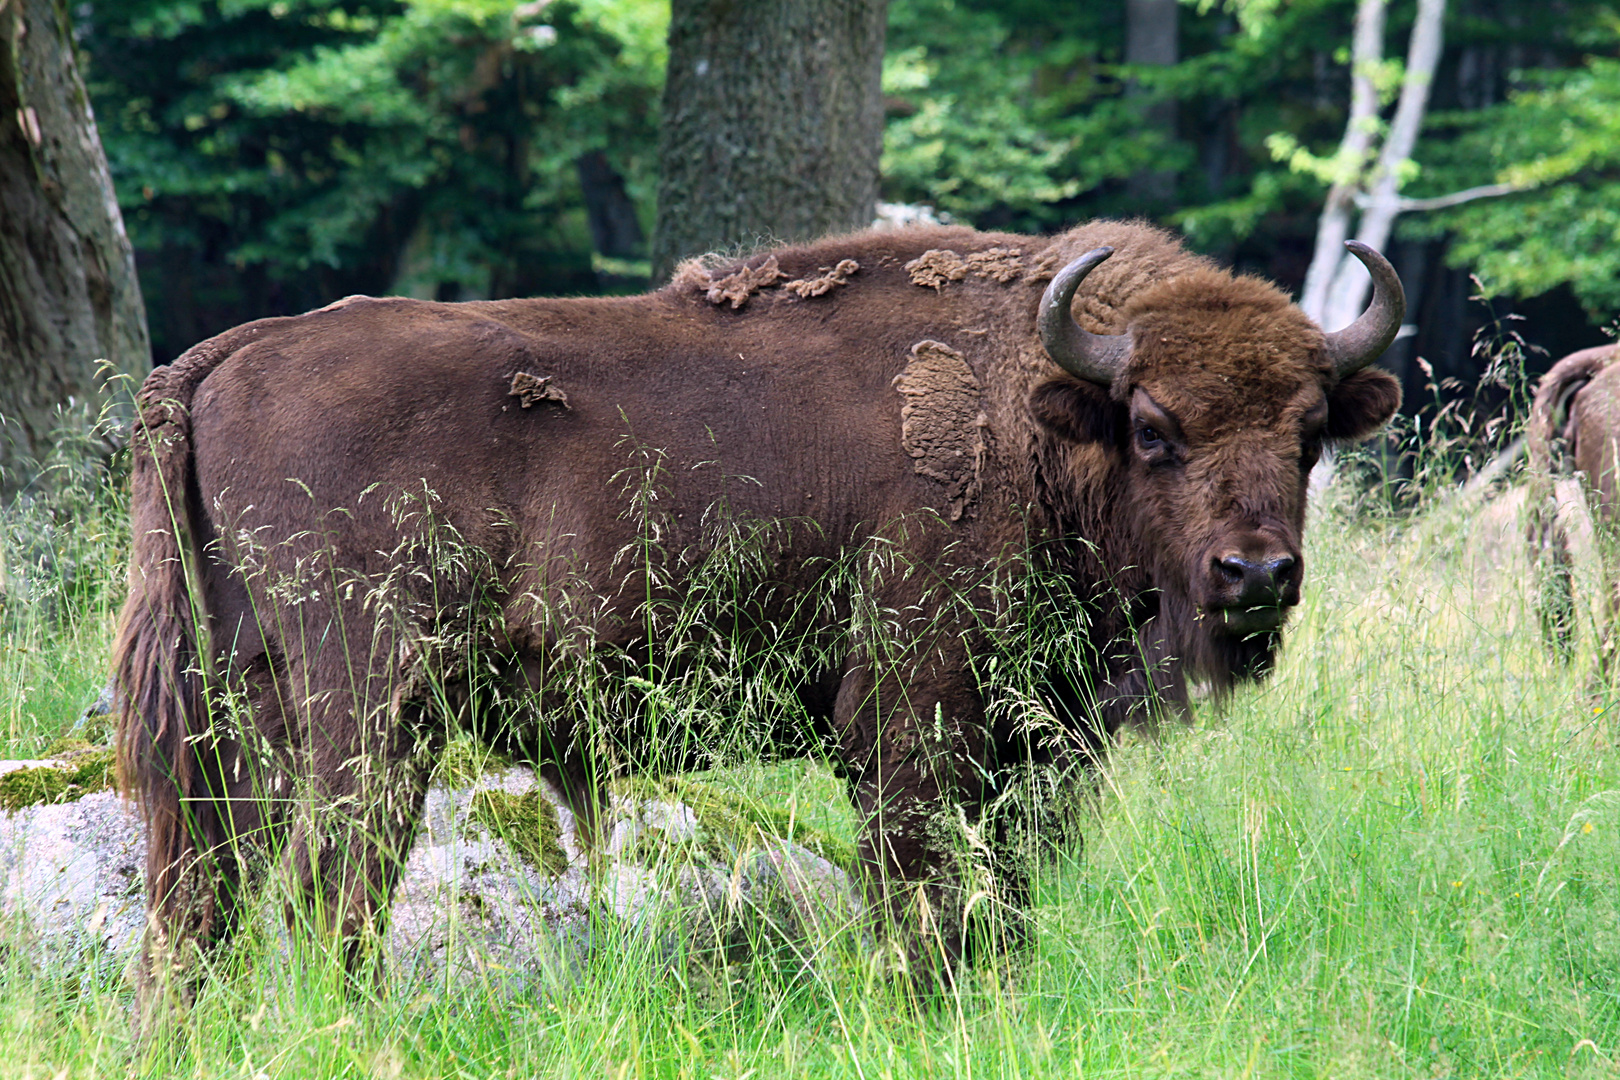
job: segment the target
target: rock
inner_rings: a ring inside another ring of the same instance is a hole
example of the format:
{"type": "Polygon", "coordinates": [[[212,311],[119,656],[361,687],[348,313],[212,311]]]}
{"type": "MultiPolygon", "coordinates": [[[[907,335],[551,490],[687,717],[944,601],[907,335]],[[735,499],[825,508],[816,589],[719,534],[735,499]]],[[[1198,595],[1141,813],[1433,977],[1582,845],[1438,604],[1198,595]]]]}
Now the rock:
{"type": "MultiPolygon", "coordinates": [[[[860,907],[846,872],[803,846],[729,826],[715,827],[690,806],[666,797],[613,797],[605,853],[593,869],[581,851],[572,814],[528,769],[514,767],[487,773],[466,787],[430,789],[423,826],[395,894],[384,948],[402,974],[471,974],[510,989],[577,971],[602,933],[613,927],[642,937],[661,963],[721,964],[739,961],[763,948],[804,956],[859,915],[860,907]],[[550,835],[552,848],[539,843],[522,827],[550,835]],[[502,820],[517,807],[525,816],[502,820]]],[[[70,802],[0,813],[0,908],[23,921],[41,956],[87,954],[126,963],[139,944],[144,916],[144,841],[131,805],[105,790],[70,802]]],[[[52,762],[0,762],[0,771],[43,765],[52,762]]],[[[273,924],[279,903],[257,905],[273,924]]],[[[271,941],[286,938],[272,926],[271,941]]]]}
{"type": "MultiPolygon", "coordinates": [[[[139,824],[130,805],[108,790],[63,804],[39,806],[0,815],[0,906],[9,915],[21,915],[44,952],[73,955],[100,948],[122,953],[133,949],[144,923],[143,880],[145,847],[139,824]]],[[[3,762],[0,771],[9,771],[20,763],[3,762]]]]}

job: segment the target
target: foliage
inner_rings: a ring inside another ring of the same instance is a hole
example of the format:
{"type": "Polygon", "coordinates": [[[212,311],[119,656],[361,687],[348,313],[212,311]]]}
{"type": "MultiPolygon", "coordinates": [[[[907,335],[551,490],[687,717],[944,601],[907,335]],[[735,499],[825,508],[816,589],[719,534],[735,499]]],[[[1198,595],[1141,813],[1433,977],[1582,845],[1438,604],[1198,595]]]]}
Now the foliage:
{"type": "MultiPolygon", "coordinates": [[[[1520,86],[1506,102],[1478,113],[1438,117],[1436,123],[1454,137],[1437,141],[1435,155],[1455,174],[1463,161],[1489,168],[1489,180],[1523,187],[1523,193],[1466,205],[1437,214],[1426,227],[1455,234],[1449,257],[1454,265],[1472,267],[1487,293],[1529,297],[1568,282],[1593,321],[1608,322],[1620,314],[1620,57],[1592,54],[1573,70],[1525,72],[1520,86]]],[[[1620,18],[1609,16],[1604,40],[1593,44],[1612,52],[1620,45],[1620,18]]]]}
{"type": "Polygon", "coordinates": [[[885,196],[895,201],[927,203],[955,217],[974,221],[993,209],[1039,215],[1044,207],[1072,196],[1081,189],[1081,180],[1063,175],[1062,166],[1073,144],[1073,134],[1046,129],[1032,91],[1040,57],[1008,48],[1010,28],[994,14],[941,0],[896,0],[892,2],[882,85],[893,115],[887,126],[882,166],[885,196]]]}
{"type": "MultiPolygon", "coordinates": [[[[653,0],[237,0],[219,5],[152,0],[101,0],[85,30],[92,86],[122,205],[146,275],[143,283],[154,314],[177,302],[252,309],[254,297],[239,295],[258,281],[273,310],[298,310],[352,291],[488,296],[595,288],[580,186],[571,163],[587,151],[604,150],[644,201],[651,188],[665,9],[653,0]],[[176,267],[190,258],[211,271],[176,267]]],[[[190,341],[165,341],[170,354],[190,341]]]]}
{"type": "MultiPolygon", "coordinates": [[[[99,0],[80,11],[94,99],[141,268],[160,359],[235,321],[306,309],[359,290],[448,298],[593,291],[636,285],[637,262],[593,252],[577,161],[603,150],[645,225],[650,224],[667,5],[654,0],[99,0]]],[[[1180,63],[1164,68],[1124,65],[1124,5],[1056,9],[1027,0],[892,0],[883,83],[887,110],[883,195],[984,227],[1047,232],[1091,216],[1153,216],[1180,229],[1200,248],[1288,279],[1309,242],[1328,182],[1350,164],[1334,160],[1348,100],[1347,50],[1354,0],[1199,0],[1180,9],[1180,63]]],[[[1609,318],[1617,302],[1612,248],[1616,35],[1602,0],[1530,8],[1500,0],[1454,0],[1429,128],[1408,173],[1407,194],[1437,195],[1506,178],[1537,184],[1531,193],[1402,219],[1402,236],[1452,237],[1451,262],[1477,267],[1488,291],[1525,295],[1570,281],[1592,315],[1609,318]]],[[[1392,3],[1382,86],[1394,86],[1412,5],[1392,3]]]]}

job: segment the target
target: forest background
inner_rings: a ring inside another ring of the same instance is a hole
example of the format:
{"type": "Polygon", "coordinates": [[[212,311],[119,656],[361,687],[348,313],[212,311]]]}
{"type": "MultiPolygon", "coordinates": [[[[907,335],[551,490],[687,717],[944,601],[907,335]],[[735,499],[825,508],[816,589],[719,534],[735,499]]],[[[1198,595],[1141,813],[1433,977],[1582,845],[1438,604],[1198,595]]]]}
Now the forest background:
{"type": "MultiPolygon", "coordinates": [[[[250,318],[304,311],[351,293],[401,294],[446,300],[630,292],[648,288],[670,11],[667,0],[86,0],[68,7],[82,71],[137,264],[155,363],[166,363],[195,342],[250,318]]],[[[1020,0],[890,0],[882,81],[885,126],[880,197],[983,228],[1047,233],[1095,216],[1145,217],[1181,231],[1193,247],[1297,291],[1304,279],[1351,102],[1353,0],[1107,0],[1065,5],[1020,0]]],[[[1408,289],[1412,330],[1385,361],[1406,383],[1411,406],[1433,400],[1425,385],[1476,381],[1475,331],[1517,311],[1533,369],[1572,349],[1603,342],[1620,312],[1620,10],[1609,1],[1452,0],[1421,134],[1399,177],[1407,207],[1387,247],[1408,289]],[[1431,210],[1422,201],[1484,186],[1510,192],[1431,210]]],[[[1417,3],[1392,2],[1374,81],[1387,130],[1417,3]]]]}

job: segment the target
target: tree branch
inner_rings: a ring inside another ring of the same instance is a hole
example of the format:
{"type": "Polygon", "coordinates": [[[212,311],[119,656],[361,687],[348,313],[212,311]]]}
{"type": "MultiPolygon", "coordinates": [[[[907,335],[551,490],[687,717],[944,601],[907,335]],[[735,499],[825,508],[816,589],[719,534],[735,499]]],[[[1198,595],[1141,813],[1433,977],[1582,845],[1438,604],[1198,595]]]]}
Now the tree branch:
{"type": "MultiPolygon", "coordinates": [[[[1395,204],[1398,212],[1428,211],[1447,208],[1482,198],[1495,197],[1528,190],[1530,185],[1503,183],[1478,186],[1440,196],[1424,198],[1398,198],[1395,204]]],[[[1374,198],[1365,194],[1358,194],[1355,198],[1356,206],[1365,208],[1372,204],[1374,198]]]]}

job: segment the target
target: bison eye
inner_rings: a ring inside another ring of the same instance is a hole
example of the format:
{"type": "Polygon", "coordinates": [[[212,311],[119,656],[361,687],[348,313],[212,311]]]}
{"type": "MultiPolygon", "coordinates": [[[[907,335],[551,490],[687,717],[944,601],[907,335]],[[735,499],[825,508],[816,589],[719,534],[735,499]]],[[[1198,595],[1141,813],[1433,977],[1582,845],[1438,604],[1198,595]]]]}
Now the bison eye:
{"type": "Polygon", "coordinates": [[[1156,466],[1168,464],[1175,459],[1170,443],[1158,429],[1144,424],[1135,429],[1136,448],[1139,455],[1147,464],[1156,466]]]}

